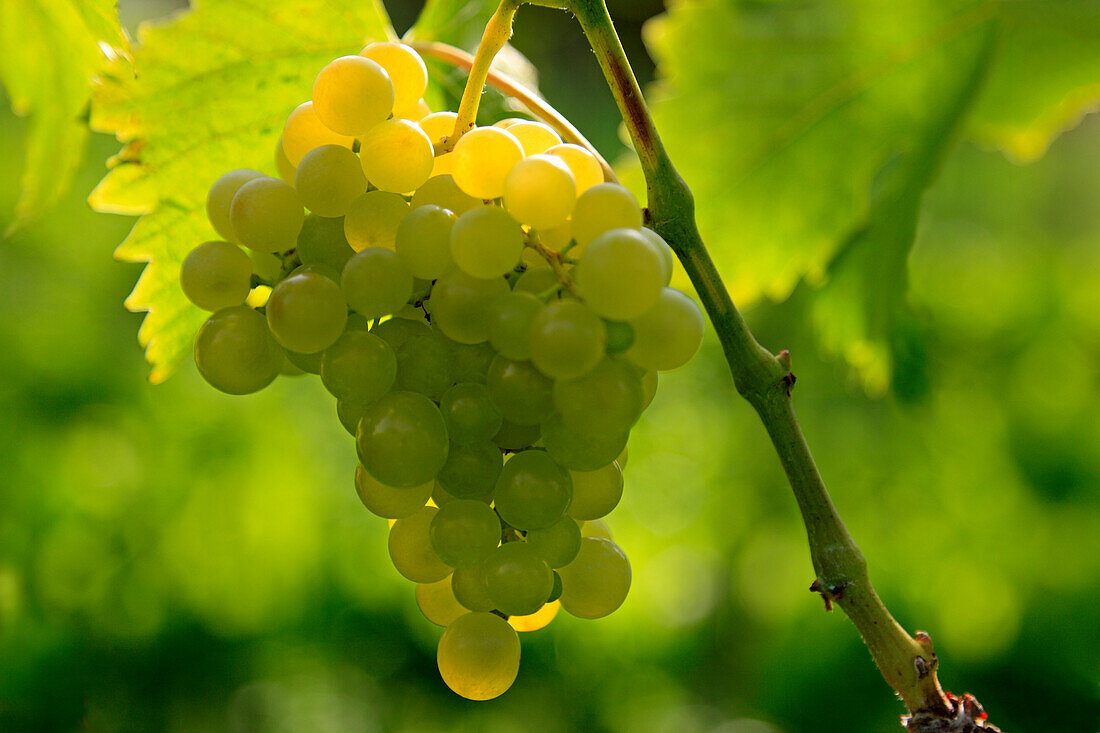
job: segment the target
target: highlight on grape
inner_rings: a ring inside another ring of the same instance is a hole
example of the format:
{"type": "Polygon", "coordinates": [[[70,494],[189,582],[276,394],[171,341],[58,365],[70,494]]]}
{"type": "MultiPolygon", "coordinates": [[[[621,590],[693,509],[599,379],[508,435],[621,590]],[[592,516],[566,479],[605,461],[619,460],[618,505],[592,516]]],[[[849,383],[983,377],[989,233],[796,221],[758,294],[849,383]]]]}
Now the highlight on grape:
{"type": "Polygon", "coordinates": [[[560,610],[587,620],[606,616],[622,605],[631,584],[630,564],[601,521],[621,500],[628,433],[655,394],[658,374],[689,362],[703,339],[703,317],[692,299],[670,287],[674,257],[668,245],[643,223],[642,209],[628,189],[604,179],[599,159],[541,122],[513,119],[464,132],[451,152],[436,152],[455,128],[455,112],[429,110],[422,97],[428,82],[424,62],[410,46],[385,41],[332,61],[318,73],[311,98],[290,112],[276,154],[280,179],[247,169],[230,170],[211,185],[206,207],[219,240],[199,244],[182,263],[180,285],[193,304],[212,313],[195,338],[195,361],[202,376],[217,390],[236,395],[257,392],[281,375],[314,374],[336,399],[337,417],[357,443],[356,491],[367,510],[392,522],[387,546],[396,571],[416,584],[415,600],[427,620],[445,628],[437,649],[440,675],[453,692],[475,701],[505,693],[519,672],[518,633],[544,628],[560,610]]]}

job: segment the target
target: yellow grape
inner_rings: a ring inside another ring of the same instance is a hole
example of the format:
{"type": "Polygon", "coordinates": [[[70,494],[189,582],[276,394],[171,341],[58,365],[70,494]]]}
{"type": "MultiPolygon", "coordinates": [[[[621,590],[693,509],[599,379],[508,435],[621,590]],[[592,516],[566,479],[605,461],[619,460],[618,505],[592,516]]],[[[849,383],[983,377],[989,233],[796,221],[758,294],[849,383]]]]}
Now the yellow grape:
{"type": "Polygon", "coordinates": [[[313,102],[309,101],[301,104],[290,113],[282,134],[282,147],[290,165],[296,167],[306,154],[320,145],[335,144],[352,149],[354,137],[333,132],[322,123],[315,112],[313,102]]]}

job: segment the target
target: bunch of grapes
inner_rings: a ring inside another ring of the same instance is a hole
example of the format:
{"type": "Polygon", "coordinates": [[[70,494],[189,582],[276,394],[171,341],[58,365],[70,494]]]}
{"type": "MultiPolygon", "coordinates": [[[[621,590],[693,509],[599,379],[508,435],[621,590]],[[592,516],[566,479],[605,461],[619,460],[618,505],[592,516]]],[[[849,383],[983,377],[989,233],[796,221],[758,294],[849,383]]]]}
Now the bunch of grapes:
{"type": "Polygon", "coordinates": [[[181,287],[192,302],[213,313],[196,335],[195,362],[209,384],[230,395],[257,392],[281,374],[316,374],[335,399],[338,417],[357,444],[356,492],[368,510],[391,521],[389,551],[396,570],[416,584],[416,601],[427,619],[445,628],[437,650],[443,681],[463,697],[484,701],[504,693],[517,676],[520,653],[518,634],[548,625],[560,608],[587,620],[607,616],[624,602],[632,577],[629,562],[600,521],[621,499],[628,432],[655,394],[658,372],[677,368],[691,359],[703,336],[703,317],[692,300],[669,286],[673,265],[671,249],[643,223],[640,205],[627,189],[605,181],[599,158],[539,122],[513,119],[457,132],[454,112],[430,112],[422,98],[428,80],[422,59],[406,44],[382,42],[331,62],[318,73],[310,100],[291,111],[276,153],[280,179],[252,170],[231,170],[212,184],[207,201],[209,220],[223,239],[199,245],[182,263],[181,287]],[[451,135],[461,135],[448,153],[442,144],[451,135]]]}

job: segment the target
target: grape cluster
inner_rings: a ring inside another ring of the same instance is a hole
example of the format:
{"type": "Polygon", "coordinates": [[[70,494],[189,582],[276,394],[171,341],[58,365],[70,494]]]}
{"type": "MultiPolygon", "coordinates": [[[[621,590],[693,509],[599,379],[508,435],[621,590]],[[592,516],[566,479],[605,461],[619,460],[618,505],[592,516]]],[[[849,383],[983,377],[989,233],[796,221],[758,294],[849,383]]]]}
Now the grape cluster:
{"type": "Polygon", "coordinates": [[[397,571],[416,584],[416,601],[427,619],[446,628],[438,645],[438,664],[443,679],[458,695],[479,700],[499,696],[519,672],[519,631],[541,629],[561,607],[578,618],[600,618],[620,607],[630,587],[631,567],[601,521],[621,499],[628,432],[655,394],[658,373],[689,361],[702,339],[703,319],[693,300],[669,286],[674,258],[667,244],[644,224],[639,204],[626,188],[605,181],[599,158],[538,122],[513,119],[466,131],[448,153],[438,144],[456,132],[454,112],[430,112],[422,98],[427,81],[424,63],[411,47],[386,41],[332,61],[317,75],[311,99],[290,112],[276,154],[281,179],[242,169],[223,174],[209,190],[207,216],[222,239],[195,248],[182,264],[181,285],[191,302],[213,313],[196,335],[195,364],[211,386],[231,394],[254,393],[282,374],[315,373],[336,400],[338,417],[357,444],[356,492],[368,510],[391,521],[388,548],[397,571]]]}

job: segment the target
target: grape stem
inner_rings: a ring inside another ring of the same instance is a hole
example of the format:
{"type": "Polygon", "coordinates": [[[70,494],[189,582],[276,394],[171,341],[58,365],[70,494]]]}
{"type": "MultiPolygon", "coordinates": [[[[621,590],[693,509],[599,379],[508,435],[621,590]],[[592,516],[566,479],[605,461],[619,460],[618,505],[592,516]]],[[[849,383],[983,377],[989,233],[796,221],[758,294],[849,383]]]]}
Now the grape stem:
{"type": "Polygon", "coordinates": [[[558,279],[560,286],[566,288],[575,296],[580,297],[575,284],[563,265],[563,260],[561,253],[553,251],[546,247],[535,237],[529,234],[525,235],[525,246],[530,248],[545,259],[558,279]]]}
{"type": "MultiPolygon", "coordinates": [[[[823,597],[827,611],[834,604],[840,607],[857,627],[885,681],[898,693],[909,711],[908,726],[911,731],[947,730],[940,724],[949,720],[950,730],[997,730],[984,724],[985,715],[970,695],[960,699],[942,690],[936,672],[938,664],[929,635],[919,631],[914,638],[892,617],[870,583],[866,561],[836,510],[812,456],[792,406],[791,391],[795,381],[787,351],[774,355],[758,343],[733,303],[696,227],[693,195],[673,165],[663,145],[603,0],[528,0],[532,4],[568,10],[576,16],[598,60],[630,134],[647,182],[647,223],[671,245],[688,274],[717,333],[739,394],[755,408],[768,433],[792,488],[806,528],[812,562],[817,576],[810,589],[823,597]]],[[[520,0],[504,0],[486,31],[463,98],[460,121],[471,124],[491,58],[511,34],[510,24],[520,0]]],[[[551,265],[560,259],[554,252],[551,265]]]]}

